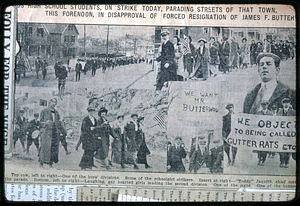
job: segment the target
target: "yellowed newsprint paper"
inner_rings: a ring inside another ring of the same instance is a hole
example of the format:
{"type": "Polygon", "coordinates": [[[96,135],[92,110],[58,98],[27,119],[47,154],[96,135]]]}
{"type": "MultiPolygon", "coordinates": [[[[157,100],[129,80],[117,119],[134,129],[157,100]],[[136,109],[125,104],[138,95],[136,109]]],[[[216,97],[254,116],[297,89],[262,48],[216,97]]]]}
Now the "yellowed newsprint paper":
{"type": "Polygon", "coordinates": [[[5,179],[7,199],[12,201],[186,201],[292,201],[296,196],[296,15],[295,7],[288,5],[243,4],[167,5],[100,5],[72,4],[66,5],[20,5],[6,8],[4,15],[4,115],[5,179]]]}

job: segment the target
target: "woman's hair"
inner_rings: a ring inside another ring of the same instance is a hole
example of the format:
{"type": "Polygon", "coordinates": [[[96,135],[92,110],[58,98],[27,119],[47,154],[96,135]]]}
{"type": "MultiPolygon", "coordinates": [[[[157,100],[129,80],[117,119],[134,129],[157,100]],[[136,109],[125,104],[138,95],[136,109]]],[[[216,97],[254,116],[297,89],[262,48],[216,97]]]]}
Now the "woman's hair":
{"type": "Polygon", "coordinates": [[[177,39],[177,45],[179,45],[180,39],[176,34],[175,36],[172,37],[177,39]]]}

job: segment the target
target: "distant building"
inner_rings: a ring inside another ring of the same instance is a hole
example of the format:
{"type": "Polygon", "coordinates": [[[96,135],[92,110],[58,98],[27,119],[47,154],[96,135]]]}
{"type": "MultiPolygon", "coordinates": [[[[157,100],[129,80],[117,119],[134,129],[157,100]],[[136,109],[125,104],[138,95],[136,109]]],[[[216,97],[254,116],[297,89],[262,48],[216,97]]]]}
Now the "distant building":
{"type": "Polygon", "coordinates": [[[27,56],[31,56],[52,57],[56,57],[58,58],[70,56],[76,56],[77,52],[77,44],[79,32],[74,24],[57,24],[25,23],[18,23],[18,31],[17,29],[18,37],[18,41],[22,50],[27,56]]]}

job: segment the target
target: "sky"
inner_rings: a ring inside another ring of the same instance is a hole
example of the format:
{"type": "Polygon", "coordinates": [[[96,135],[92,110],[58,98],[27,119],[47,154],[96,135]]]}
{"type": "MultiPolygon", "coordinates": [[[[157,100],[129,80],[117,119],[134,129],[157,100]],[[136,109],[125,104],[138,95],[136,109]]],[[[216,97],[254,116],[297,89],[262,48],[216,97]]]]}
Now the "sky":
{"type": "MultiPolygon", "coordinates": [[[[126,34],[133,35],[145,36],[147,38],[155,34],[155,27],[137,26],[110,26],[110,39],[116,39],[125,36],[126,34]]],[[[107,36],[107,25],[86,25],[86,36],[89,36],[95,38],[100,38],[105,39],[107,36]]],[[[79,33],[79,38],[83,38],[84,36],[84,26],[82,25],[76,25],[77,28],[79,33]]]]}

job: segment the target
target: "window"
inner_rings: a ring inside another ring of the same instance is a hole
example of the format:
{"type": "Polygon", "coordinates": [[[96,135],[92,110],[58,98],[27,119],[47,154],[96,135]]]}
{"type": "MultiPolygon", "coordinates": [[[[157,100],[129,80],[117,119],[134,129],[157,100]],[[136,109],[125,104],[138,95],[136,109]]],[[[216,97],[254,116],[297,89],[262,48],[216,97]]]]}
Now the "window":
{"type": "Polygon", "coordinates": [[[32,31],[33,33],[32,28],[33,27],[29,27],[28,30],[28,36],[32,36],[32,31]]]}
{"type": "Polygon", "coordinates": [[[183,39],[184,29],[176,29],[176,36],[177,36],[181,39],[183,39]]]}
{"type": "Polygon", "coordinates": [[[69,43],[69,36],[64,36],[64,41],[65,43],[69,43]]]}
{"type": "Polygon", "coordinates": [[[72,31],[73,29],[73,25],[69,25],[68,28],[69,31],[72,31]]]}
{"type": "Polygon", "coordinates": [[[37,28],[37,36],[40,37],[44,37],[44,32],[43,28],[37,28]]]}
{"type": "Polygon", "coordinates": [[[71,36],[71,43],[75,43],[75,36],[71,36]]]}
{"type": "Polygon", "coordinates": [[[207,34],[209,30],[207,27],[204,27],[203,29],[203,33],[207,34]]]}

